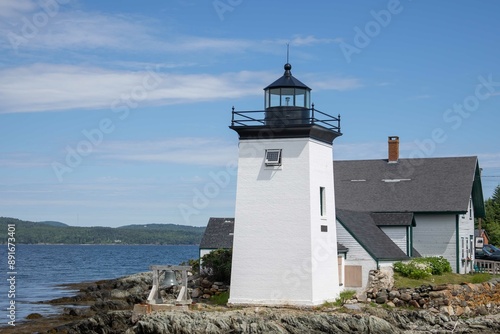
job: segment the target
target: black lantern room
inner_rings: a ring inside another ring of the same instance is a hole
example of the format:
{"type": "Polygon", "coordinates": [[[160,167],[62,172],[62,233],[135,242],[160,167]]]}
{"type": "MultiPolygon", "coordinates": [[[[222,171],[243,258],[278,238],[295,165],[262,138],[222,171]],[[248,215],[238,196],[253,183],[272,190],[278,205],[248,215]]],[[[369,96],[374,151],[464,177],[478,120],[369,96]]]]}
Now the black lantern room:
{"type": "Polygon", "coordinates": [[[288,62],[284,66],[285,72],[282,76],[264,89],[265,97],[265,110],[237,111],[233,106],[232,111],[231,128],[239,134],[240,140],[260,138],[292,138],[309,137],[331,144],[334,138],[341,135],[340,128],[340,115],[335,117],[316,109],[311,101],[311,89],[299,80],[292,76],[291,71],[292,66],[288,62]]]}
{"type": "Polygon", "coordinates": [[[291,64],[288,63],[284,65],[285,72],[283,76],[265,88],[264,87],[265,95],[265,108],[276,107],[280,107],[284,106],[289,107],[310,108],[310,93],[311,89],[291,75],[291,64]]]}
{"type": "Polygon", "coordinates": [[[279,125],[306,124],[310,123],[310,103],[310,95],[311,89],[291,74],[291,64],[287,63],[283,66],[285,71],[283,76],[265,88],[264,87],[265,97],[265,104],[266,116],[265,114],[266,125],[274,126],[279,125]]]}

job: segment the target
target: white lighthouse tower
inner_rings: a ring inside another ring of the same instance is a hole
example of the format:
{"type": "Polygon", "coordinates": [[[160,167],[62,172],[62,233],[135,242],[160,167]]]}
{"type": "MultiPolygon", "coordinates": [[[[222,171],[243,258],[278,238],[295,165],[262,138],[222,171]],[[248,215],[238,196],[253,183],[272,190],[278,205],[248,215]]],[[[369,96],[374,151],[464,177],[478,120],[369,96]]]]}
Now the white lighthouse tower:
{"type": "Polygon", "coordinates": [[[312,306],[337,299],[340,290],[338,275],[332,146],[333,140],[340,135],[340,117],[334,117],[315,109],[310,100],[310,88],[291,75],[291,66],[288,62],[284,67],[285,71],[283,76],[264,89],[265,95],[265,111],[237,111],[233,108],[231,128],[239,134],[239,152],[231,285],[229,303],[233,305],[281,305],[312,306]]]}

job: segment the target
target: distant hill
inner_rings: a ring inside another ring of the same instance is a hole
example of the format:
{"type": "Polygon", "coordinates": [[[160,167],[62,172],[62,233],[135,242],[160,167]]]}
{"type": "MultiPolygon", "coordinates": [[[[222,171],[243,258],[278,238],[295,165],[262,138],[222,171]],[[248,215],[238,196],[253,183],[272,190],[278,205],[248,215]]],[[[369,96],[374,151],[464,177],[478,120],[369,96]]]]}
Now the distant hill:
{"type": "MultiPolygon", "coordinates": [[[[166,224],[152,223],[154,224],[143,224],[127,225],[119,227],[117,228],[120,229],[126,229],[149,230],[160,230],[181,231],[198,231],[199,227],[190,226],[184,225],[170,224],[172,223],[166,224]]],[[[205,229],[203,226],[203,230],[205,229]]]]}
{"type": "Polygon", "coordinates": [[[160,245],[199,244],[199,243],[206,227],[199,227],[171,224],[155,224],[133,225],[124,226],[116,228],[106,227],[77,227],[54,221],[37,222],[25,221],[14,218],[0,217],[0,243],[7,243],[8,224],[16,224],[15,237],[16,243],[21,244],[155,244],[160,245]]]}
{"type": "Polygon", "coordinates": [[[53,221],[41,221],[36,223],[41,224],[43,224],[51,226],[62,227],[68,227],[70,226],[66,224],[61,222],[53,221]]]}

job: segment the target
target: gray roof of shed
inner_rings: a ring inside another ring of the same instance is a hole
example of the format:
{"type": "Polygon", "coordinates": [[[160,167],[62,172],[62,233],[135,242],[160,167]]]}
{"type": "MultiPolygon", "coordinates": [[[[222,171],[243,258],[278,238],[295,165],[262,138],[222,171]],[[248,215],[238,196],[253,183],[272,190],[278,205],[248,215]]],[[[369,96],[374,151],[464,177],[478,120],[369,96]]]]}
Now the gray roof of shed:
{"type": "Polygon", "coordinates": [[[234,223],[234,218],[217,218],[211,217],[208,223],[201,241],[199,247],[201,249],[207,249],[232,248],[233,243],[234,223]]]}
{"type": "Polygon", "coordinates": [[[451,157],[447,158],[401,159],[396,163],[390,163],[386,160],[364,160],[334,161],[334,167],[336,207],[345,210],[373,212],[437,212],[464,213],[468,210],[469,199],[472,193],[476,216],[484,216],[484,203],[478,165],[477,157],[451,157]]]}
{"type": "Polygon", "coordinates": [[[376,225],[370,213],[364,212],[356,212],[347,210],[337,209],[336,212],[337,219],[344,227],[357,241],[375,260],[405,260],[410,258],[376,225]]]}
{"type": "MultiPolygon", "coordinates": [[[[233,244],[234,222],[234,218],[217,218],[211,217],[208,223],[201,241],[199,247],[201,249],[216,249],[223,248],[227,249],[232,248],[233,244]]],[[[348,252],[348,248],[341,244],[337,242],[337,248],[339,253],[344,253],[348,252]]]]}

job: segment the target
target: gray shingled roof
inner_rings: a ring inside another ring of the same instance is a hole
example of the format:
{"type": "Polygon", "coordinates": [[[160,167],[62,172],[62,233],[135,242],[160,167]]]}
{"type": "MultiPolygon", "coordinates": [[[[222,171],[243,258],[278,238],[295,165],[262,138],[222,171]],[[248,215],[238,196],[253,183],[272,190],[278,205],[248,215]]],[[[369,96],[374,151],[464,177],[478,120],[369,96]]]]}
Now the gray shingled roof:
{"type": "Polygon", "coordinates": [[[406,260],[410,258],[376,225],[370,213],[364,212],[356,212],[347,210],[337,209],[336,212],[337,219],[342,225],[375,260],[406,260]]]}
{"type": "Polygon", "coordinates": [[[208,223],[201,241],[199,247],[201,249],[207,249],[232,248],[233,243],[234,223],[234,218],[217,218],[211,217],[208,223]]]}
{"type": "Polygon", "coordinates": [[[447,158],[401,159],[396,163],[389,163],[385,160],[366,160],[334,161],[334,167],[336,207],[345,210],[371,212],[436,212],[465,213],[468,207],[470,195],[473,194],[476,216],[484,216],[484,205],[478,166],[477,157],[452,157],[447,158]]]}
{"type": "Polygon", "coordinates": [[[378,226],[415,226],[414,217],[413,213],[372,213],[371,216],[374,222],[378,226]]]}

